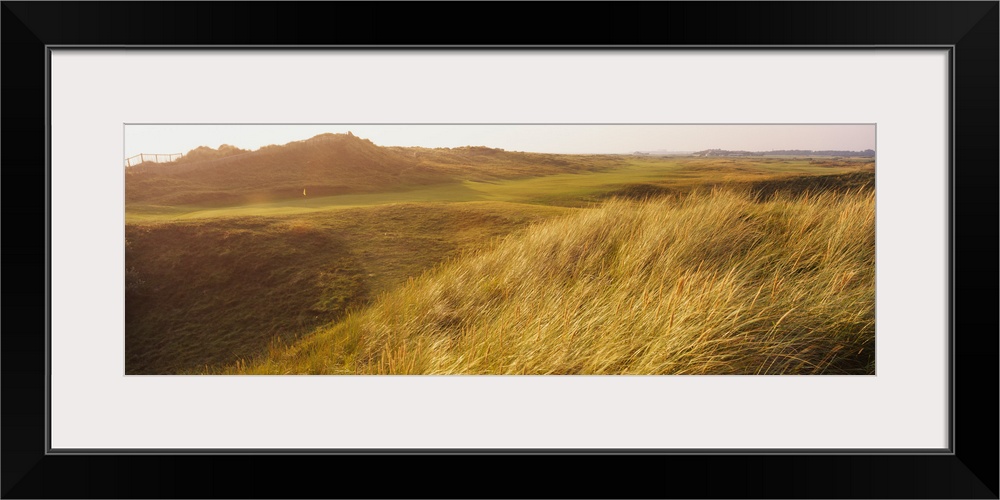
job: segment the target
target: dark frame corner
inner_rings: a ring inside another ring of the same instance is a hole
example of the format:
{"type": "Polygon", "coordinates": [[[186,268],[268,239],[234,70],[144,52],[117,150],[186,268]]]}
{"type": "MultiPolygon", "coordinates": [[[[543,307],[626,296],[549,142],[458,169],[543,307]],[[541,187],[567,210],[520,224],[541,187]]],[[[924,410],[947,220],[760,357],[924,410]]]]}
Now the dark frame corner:
{"type": "Polygon", "coordinates": [[[998,498],[997,316],[994,309],[977,304],[997,304],[998,209],[998,83],[1000,3],[994,2],[721,2],[575,3],[572,17],[556,15],[567,3],[547,11],[518,3],[505,4],[229,2],[2,2],[3,136],[2,162],[5,168],[3,215],[8,237],[2,249],[5,261],[24,269],[5,288],[2,346],[2,494],[3,498],[104,497],[160,498],[225,497],[492,497],[891,498],[998,498]],[[51,455],[47,440],[48,224],[48,182],[48,57],[51,47],[193,46],[197,47],[407,45],[415,44],[474,46],[520,43],[533,45],[732,46],[952,47],[951,299],[953,327],[953,453],[921,454],[553,455],[541,454],[475,456],[446,454],[374,455],[107,454],[51,455]],[[573,475],[559,474],[553,463],[570,467],[573,475]],[[375,470],[384,480],[359,480],[375,470]],[[318,465],[331,475],[311,476],[318,465]],[[455,15],[470,22],[452,23],[455,15]]]}

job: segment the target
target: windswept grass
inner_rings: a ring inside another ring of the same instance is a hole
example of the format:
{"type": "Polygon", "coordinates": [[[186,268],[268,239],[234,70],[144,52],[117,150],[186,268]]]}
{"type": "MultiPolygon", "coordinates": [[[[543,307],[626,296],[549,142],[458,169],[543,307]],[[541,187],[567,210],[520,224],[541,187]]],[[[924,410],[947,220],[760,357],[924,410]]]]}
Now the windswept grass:
{"type": "Polygon", "coordinates": [[[286,342],[342,318],[348,309],[360,306],[456,253],[568,210],[554,207],[488,202],[457,204],[398,204],[278,217],[238,217],[135,224],[126,225],[125,362],[126,374],[156,374],[196,372],[208,366],[223,365],[264,352],[274,337],[286,342]]]}
{"type": "Polygon", "coordinates": [[[753,193],[724,190],[642,200],[611,199],[600,206],[543,222],[453,260],[378,297],[372,305],[287,346],[273,345],[268,354],[226,369],[224,373],[439,374],[874,374],[875,191],[862,187],[854,191],[775,195],[763,201],[753,193]]]}

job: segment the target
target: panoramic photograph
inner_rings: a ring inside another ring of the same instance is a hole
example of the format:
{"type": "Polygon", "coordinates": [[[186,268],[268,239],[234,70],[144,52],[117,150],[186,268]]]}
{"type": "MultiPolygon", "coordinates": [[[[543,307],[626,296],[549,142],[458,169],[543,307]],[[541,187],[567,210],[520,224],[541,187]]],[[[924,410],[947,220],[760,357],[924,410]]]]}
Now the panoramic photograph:
{"type": "Polygon", "coordinates": [[[219,125],[131,124],[124,127],[124,374],[128,375],[875,375],[875,214],[876,128],[874,124],[589,125],[219,125]]]}

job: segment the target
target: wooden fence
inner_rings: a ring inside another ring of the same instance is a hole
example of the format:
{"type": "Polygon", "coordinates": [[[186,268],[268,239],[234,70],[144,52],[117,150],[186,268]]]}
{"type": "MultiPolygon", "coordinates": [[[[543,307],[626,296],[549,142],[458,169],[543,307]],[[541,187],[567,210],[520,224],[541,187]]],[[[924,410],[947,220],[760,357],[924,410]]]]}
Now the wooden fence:
{"type": "Polygon", "coordinates": [[[125,159],[125,167],[130,167],[142,163],[147,162],[162,163],[175,161],[184,155],[181,153],[176,153],[174,154],[139,154],[125,159]]]}

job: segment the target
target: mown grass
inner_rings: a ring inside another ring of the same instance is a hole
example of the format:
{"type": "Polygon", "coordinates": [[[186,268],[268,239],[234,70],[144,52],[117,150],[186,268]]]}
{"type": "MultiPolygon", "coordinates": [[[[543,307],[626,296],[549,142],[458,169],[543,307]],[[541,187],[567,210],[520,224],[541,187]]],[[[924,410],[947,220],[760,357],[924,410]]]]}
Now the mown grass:
{"type": "Polygon", "coordinates": [[[598,206],[545,221],[458,257],[379,296],[374,303],[296,342],[272,344],[268,352],[207,373],[275,374],[873,374],[875,363],[874,296],[875,274],[874,190],[864,186],[849,190],[786,194],[720,189],[636,200],[613,198],[598,206]]]}
{"type": "MultiPolygon", "coordinates": [[[[625,196],[638,185],[647,187],[647,191],[681,193],[708,185],[750,185],[765,182],[800,182],[805,178],[845,175],[873,168],[871,162],[850,161],[820,162],[798,159],[630,158],[626,160],[597,157],[584,157],[597,166],[570,173],[528,176],[520,170],[510,168],[500,171],[507,174],[518,173],[521,177],[486,180],[454,180],[432,184],[388,184],[377,192],[340,194],[324,196],[309,191],[302,197],[300,188],[296,197],[254,203],[233,201],[229,206],[220,201],[212,205],[187,204],[159,205],[130,201],[126,207],[126,219],[130,222],[141,222],[220,217],[297,215],[327,210],[400,203],[492,201],[576,207],[584,207],[612,196],[625,196]]],[[[490,170],[488,166],[465,167],[473,172],[479,169],[490,170]]],[[[161,189],[168,191],[177,187],[167,183],[161,189]]],[[[218,199],[240,199],[237,194],[218,199]]]]}

